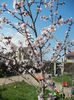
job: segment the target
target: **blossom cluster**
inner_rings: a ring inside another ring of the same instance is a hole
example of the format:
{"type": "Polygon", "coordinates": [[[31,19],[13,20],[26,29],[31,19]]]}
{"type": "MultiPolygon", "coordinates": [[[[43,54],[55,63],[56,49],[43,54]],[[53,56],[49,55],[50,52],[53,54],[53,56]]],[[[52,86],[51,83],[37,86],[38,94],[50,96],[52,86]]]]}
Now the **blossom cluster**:
{"type": "MultiPolygon", "coordinates": [[[[4,33],[1,37],[0,41],[1,45],[3,44],[4,45],[4,50],[5,48],[6,52],[12,51],[16,51],[17,50],[17,46],[11,41],[13,37],[12,35],[10,36],[4,36],[4,33]]],[[[3,46],[2,46],[2,47],[3,47],[3,46]]]]}
{"type": "Polygon", "coordinates": [[[13,8],[17,11],[18,9],[24,5],[24,4],[23,0],[14,0],[13,4],[13,8]]]}

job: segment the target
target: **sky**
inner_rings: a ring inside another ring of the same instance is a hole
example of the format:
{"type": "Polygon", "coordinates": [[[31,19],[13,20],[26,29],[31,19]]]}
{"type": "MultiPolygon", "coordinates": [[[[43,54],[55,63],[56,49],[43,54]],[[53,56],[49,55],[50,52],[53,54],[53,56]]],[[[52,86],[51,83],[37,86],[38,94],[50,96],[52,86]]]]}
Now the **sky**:
{"type": "MultiPolygon", "coordinates": [[[[59,6],[59,10],[58,11],[60,16],[61,14],[64,20],[70,17],[72,17],[72,18],[74,22],[74,0],[58,0],[62,2],[63,1],[67,2],[66,3],[65,5],[61,6],[59,6]]],[[[2,33],[8,36],[9,35],[13,34],[14,36],[13,42],[17,45],[18,41],[19,40],[24,41],[24,42],[23,42],[25,46],[25,40],[24,39],[22,35],[21,37],[21,35],[17,33],[17,31],[8,26],[4,25],[3,24],[3,29],[0,29],[0,35],[2,33]]],[[[66,32],[67,27],[63,26],[65,27],[61,26],[58,28],[57,28],[55,36],[56,36],[56,37],[59,41],[63,41],[64,36],[65,34],[65,30],[66,32]]],[[[38,22],[37,20],[36,26],[37,24],[37,30],[39,36],[41,31],[41,30],[44,26],[45,27],[49,25],[49,22],[41,21],[40,18],[38,22]]],[[[0,5],[5,2],[6,4],[7,2],[7,6],[9,10],[10,8],[13,12],[14,11],[13,6],[13,0],[0,0],[0,5]]],[[[1,15],[0,16],[0,17],[5,16],[10,20],[16,25],[16,21],[10,14],[6,13],[5,13],[1,15]]],[[[47,15],[45,16],[49,16],[49,10],[46,8],[42,8],[42,12],[41,12],[39,17],[42,16],[47,15]]],[[[74,39],[74,25],[72,25],[71,31],[69,35],[70,35],[69,39],[72,40],[74,39]]],[[[36,11],[35,7],[35,5],[32,9],[33,15],[35,14],[35,9],[36,11]]],[[[52,45],[52,47],[54,47],[54,43],[55,44],[53,40],[52,45]]],[[[30,20],[29,19],[25,19],[28,20],[30,23],[30,20]]]]}

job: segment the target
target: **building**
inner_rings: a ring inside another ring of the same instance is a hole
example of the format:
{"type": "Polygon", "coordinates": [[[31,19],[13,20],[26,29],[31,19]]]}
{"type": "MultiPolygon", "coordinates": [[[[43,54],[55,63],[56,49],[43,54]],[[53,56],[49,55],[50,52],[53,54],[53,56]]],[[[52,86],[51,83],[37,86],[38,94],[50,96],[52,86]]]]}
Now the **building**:
{"type": "Polygon", "coordinates": [[[64,71],[70,73],[74,73],[74,52],[70,52],[72,53],[68,53],[66,56],[66,61],[64,69],[64,71]]]}
{"type": "Polygon", "coordinates": [[[27,50],[28,52],[28,47],[23,47],[25,48],[19,48],[16,53],[17,59],[20,61],[29,60],[29,56],[27,50]]]}
{"type": "Polygon", "coordinates": [[[68,53],[66,56],[66,63],[74,63],[74,52],[70,52],[72,53],[68,53]]]}

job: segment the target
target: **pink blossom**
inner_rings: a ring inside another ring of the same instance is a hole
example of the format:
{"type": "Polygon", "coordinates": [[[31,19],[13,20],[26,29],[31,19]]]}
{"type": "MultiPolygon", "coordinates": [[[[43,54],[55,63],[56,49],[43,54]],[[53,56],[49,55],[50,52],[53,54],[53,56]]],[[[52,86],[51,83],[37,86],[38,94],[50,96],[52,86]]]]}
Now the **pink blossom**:
{"type": "Polygon", "coordinates": [[[1,35],[1,39],[4,39],[5,38],[4,35],[1,35]]]}
{"type": "Polygon", "coordinates": [[[64,33],[68,34],[68,31],[67,31],[64,33]]]}
{"type": "Polygon", "coordinates": [[[24,1],[20,1],[22,2],[18,2],[18,5],[22,7],[24,5],[24,1]]]}
{"type": "Polygon", "coordinates": [[[47,48],[46,46],[46,50],[51,44],[52,43],[48,43],[47,48]]]}
{"type": "Polygon", "coordinates": [[[71,43],[74,43],[74,40],[72,40],[71,43]]]}
{"type": "Polygon", "coordinates": [[[44,67],[44,62],[40,61],[38,61],[39,67],[40,69],[44,67]]]}
{"type": "Polygon", "coordinates": [[[4,37],[4,39],[8,39],[8,40],[13,38],[13,36],[7,36],[9,37],[4,37]]]}
{"type": "Polygon", "coordinates": [[[16,13],[11,11],[10,13],[13,15],[16,13]]]}
{"type": "Polygon", "coordinates": [[[48,27],[47,30],[51,33],[56,31],[56,29],[54,25],[52,25],[48,27]]]}
{"type": "Polygon", "coordinates": [[[42,92],[41,92],[39,96],[38,94],[38,100],[44,100],[43,96],[44,96],[42,92]]]}
{"type": "Polygon", "coordinates": [[[58,12],[56,11],[53,13],[56,15],[58,15],[58,12]]]}
{"type": "Polygon", "coordinates": [[[69,20],[70,19],[66,19],[64,23],[67,24],[68,24],[69,20]]]}
{"type": "Polygon", "coordinates": [[[49,31],[50,35],[51,33],[56,31],[56,29],[54,25],[49,25],[51,26],[45,27],[44,30],[43,28],[41,32],[43,36],[47,34],[49,31]]]}
{"type": "Polygon", "coordinates": [[[39,42],[39,37],[38,37],[34,40],[37,42],[39,42]]]}
{"type": "Polygon", "coordinates": [[[12,50],[16,51],[17,49],[17,47],[14,43],[10,42],[9,49],[10,50],[11,50],[14,51],[12,50]]]}
{"type": "Polygon", "coordinates": [[[53,52],[53,55],[58,54],[58,52],[53,52]]]}
{"type": "Polygon", "coordinates": [[[40,11],[41,13],[42,9],[43,8],[38,7],[37,8],[38,13],[40,11]]]}
{"type": "Polygon", "coordinates": [[[14,12],[13,12],[10,10],[8,10],[8,14],[9,13],[13,15],[16,13],[14,12]]]}
{"type": "Polygon", "coordinates": [[[27,27],[25,23],[24,23],[20,26],[24,29],[27,27]]]}
{"type": "Polygon", "coordinates": [[[48,49],[43,53],[49,53],[50,49],[48,49]]]}
{"type": "Polygon", "coordinates": [[[26,74],[26,70],[24,70],[23,74],[22,72],[23,75],[26,74]]]}
{"type": "Polygon", "coordinates": [[[49,5],[48,3],[45,3],[45,8],[50,6],[49,5]]]}
{"type": "Polygon", "coordinates": [[[27,21],[20,26],[24,29],[27,27],[28,21],[27,21]]]}
{"type": "Polygon", "coordinates": [[[1,17],[0,19],[0,23],[5,22],[6,21],[6,17],[1,17]]]}
{"type": "Polygon", "coordinates": [[[15,0],[19,2],[23,0],[15,0]]]}
{"type": "Polygon", "coordinates": [[[59,21],[60,24],[63,24],[63,19],[62,17],[59,21]]]}
{"type": "Polygon", "coordinates": [[[19,44],[22,44],[22,41],[19,40],[19,44]]]}
{"type": "Polygon", "coordinates": [[[20,26],[20,22],[17,22],[17,25],[20,26]]]}
{"type": "Polygon", "coordinates": [[[53,39],[53,35],[51,35],[50,37],[51,41],[53,39]]]}
{"type": "Polygon", "coordinates": [[[2,23],[3,19],[1,17],[0,19],[0,23],[2,23]]]}
{"type": "Polygon", "coordinates": [[[47,0],[45,0],[45,3],[47,3],[47,0]]]}
{"type": "Polygon", "coordinates": [[[49,19],[45,16],[41,16],[40,18],[45,21],[49,19]]]}
{"type": "Polygon", "coordinates": [[[9,24],[8,19],[7,21],[6,19],[5,24],[9,24]]]}
{"type": "Polygon", "coordinates": [[[59,49],[62,45],[62,43],[58,42],[56,44],[56,49],[59,49]]]}
{"type": "Polygon", "coordinates": [[[67,19],[66,19],[64,23],[67,24],[70,22],[68,21],[72,21],[72,17],[71,17],[67,19]]]}
{"type": "Polygon", "coordinates": [[[39,39],[40,40],[42,41],[43,40],[43,36],[40,36],[39,39]]]}
{"type": "Polygon", "coordinates": [[[4,8],[8,5],[5,3],[3,3],[2,6],[4,8]]]}
{"type": "Polygon", "coordinates": [[[28,15],[26,11],[23,11],[23,16],[27,16],[28,15]]]}
{"type": "Polygon", "coordinates": [[[70,22],[72,19],[72,17],[70,17],[69,20],[70,22]]]}
{"type": "Polygon", "coordinates": [[[50,3],[50,7],[53,8],[53,5],[51,4],[50,3]]]}
{"type": "Polygon", "coordinates": [[[54,0],[50,1],[47,3],[45,0],[45,7],[49,7],[49,5],[52,9],[53,8],[53,4],[51,3],[54,3],[54,0]]]}
{"type": "Polygon", "coordinates": [[[42,34],[44,37],[47,33],[46,29],[42,29],[41,34],[42,32],[42,34]]]}
{"type": "Polygon", "coordinates": [[[32,50],[29,49],[28,52],[29,55],[32,55],[33,54],[32,50]]]}
{"type": "Polygon", "coordinates": [[[29,2],[31,5],[35,2],[33,0],[29,0],[29,2]]]}
{"type": "Polygon", "coordinates": [[[1,40],[0,40],[1,43],[3,41],[1,40]]]}
{"type": "Polygon", "coordinates": [[[0,28],[1,30],[2,26],[0,23],[0,28]]]}
{"type": "Polygon", "coordinates": [[[20,47],[24,46],[23,45],[22,41],[19,40],[18,42],[19,46],[20,47]]]}
{"type": "Polygon", "coordinates": [[[3,51],[0,51],[0,55],[3,55],[3,51]]]}
{"type": "Polygon", "coordinates": [[[37,71],[33,70],[33,74],[37,73],[35,72],[37,71]]]}
{"type": "Polygon", "coordinates": [[[40,43],[37,43],[36,46],[39,47],[40,47],[40,43]]]}
{"type": "Polygon", "coordinates": [[[1,16],[2,12],[0,9],[0,14],[1,16]]]}
{"type": "Polygon", "coordinates": [[[10,43],[6,41],[5,44],[8,45],[10,43]]]}
{"type": "Polygon", "coordinates": [[[28,21],[26,21],[25,23],[27,26],[28,22],[28,21]]]}
{"type": "Polygon", "coordinates": [[[35,63],[35,67],[38,68],[39,67],[38,63],[35,63]]]}
{"type": "Polygon", "coordinates": [[[28,36],[27,38],[26,34],[24,34],[26,43],[28,44],[29,43],[28,40],[28,36]]]}
{"type": "Polygon", "coordinates": [[[57,45],[61,46],[62,44],[63,43],[57,42],[57,45]]]}
{"type": "Polygon", "coordinates": [[[50,38],[50,36],[46,36],[46,39],[49,40],[50,38]]]}
{"type": "Polygon", "coordinates": [[[14,50],[14,45],[11,45],[10,48],[10,50],[14,50]]]}
{"type": "Polygon", "coordinates": [[[66,3],[64,2],[59,3],[62,5],[63,5],[66,3]]]}

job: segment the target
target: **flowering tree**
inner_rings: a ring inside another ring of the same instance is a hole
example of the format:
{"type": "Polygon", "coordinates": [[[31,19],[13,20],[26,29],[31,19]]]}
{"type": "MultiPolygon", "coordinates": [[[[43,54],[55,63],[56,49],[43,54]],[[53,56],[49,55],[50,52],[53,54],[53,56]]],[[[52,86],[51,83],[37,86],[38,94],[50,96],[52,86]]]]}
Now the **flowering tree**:
{"type": "MultiPolygon", "coordinates": [[[[5,16],[0,18],[0,28],[3,28],[2,24],[6,24],[10,26],[18,32],[24,37],[26,45],[27,48],[28,46],[28,54],[30,59],[32,59],[35,65],[35,67],[41,70],[42,79],[41,83],[34,75],[27,71],[33,78],[39,82],[42,88],[42,91],[38,97],[38,100],[44,100],[45,97],[44,94],[45,89],[48,85],[45,78],[45,73],[44,66],[45,68],[45,63],[44,58],[43,60],[44,55],[49,54],[52,50],[52,54],[50,58],[53,61],[57,60],[62,57],[66,55],[66,52],[70,52],[70,48],[74,45],[74,40],[70,41],[68,41],[69,34],[72,24],[73,24],[72,17],[70,17],[64,20],[63,19],[62,15],[59,15],[58,10],[59,6],[65,4],[65,2],[60,2],[60,0],[14,0],[13,3],[13,5],[14,11],[9,10],[6,4],[4,3],[0,5],[0,14],[2,14],[6,12],[15,18],[17,24],[15,25],[12,20],[5,17],[5,16]],[[65,26],[66,25],[68,26],[67,31],[65,32],[64,41],[62,42],[58,42],[61,40],[59,40],[55,37],[56,29],[57,29],[62,26],[61,25],[65,26]],[[42,12],[44,9],[49,11],[49,14],[44,16],[43,14],[42,16],[42,12]],[[42,28],[40,25],[38,25],[43,22],[41,21],[46,21],[42,23],[46,23],[47,23],[45,27],[42,28]],[[52,45],[53,45],[52,40],[55,41],[55,45],[56,44],[51,50],[52,45]],[[37,24],[39,22],[41,23],[37,24]],[[41,27],[39,28],[38,28],[39,26],[41,27]],[[40,30],[42,31],[39,31],[40,30]]],[[[13,36],[5,36],[3,33],[2,36],[0,40],[1,45],[0,48],[0,57],[2,57],[6,60],[6,64],[7,64],[13,67],[17,65],[18,63],[20,69],[21,64],[20,61],[18,61],[17,57],[14,55],[12,55],[11,59],[9,55],[9,57],[5,57],[4,55],[7,51],[13,54],[17,52],[17,49],[22,48],[23,48],[23,44],[20,40],[19,45],[19,47],[18,47],[14,44],[13,44],[11,40],[12,40],[13,36]]],[[[26,64],[24,62],[23,67],[24,65],[23,69],[24,68],[26,64]]],[[[49,100],[49,98],[47,99],[49,100]]]]}

